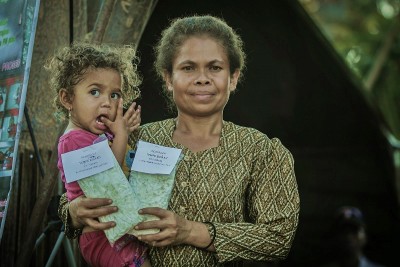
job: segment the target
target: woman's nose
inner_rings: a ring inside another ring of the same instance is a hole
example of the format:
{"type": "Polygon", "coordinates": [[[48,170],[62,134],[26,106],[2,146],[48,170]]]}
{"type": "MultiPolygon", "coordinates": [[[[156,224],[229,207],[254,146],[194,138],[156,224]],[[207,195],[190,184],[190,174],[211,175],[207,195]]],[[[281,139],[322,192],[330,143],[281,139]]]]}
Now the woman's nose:
{"type": "Polygon", "coordinates": [[[207,71],[199,71],[198,77],[196,77],[195,82],[195,84],[199,85],[208,84],[210,83],[210,80],[206,72],[207,71]]]}

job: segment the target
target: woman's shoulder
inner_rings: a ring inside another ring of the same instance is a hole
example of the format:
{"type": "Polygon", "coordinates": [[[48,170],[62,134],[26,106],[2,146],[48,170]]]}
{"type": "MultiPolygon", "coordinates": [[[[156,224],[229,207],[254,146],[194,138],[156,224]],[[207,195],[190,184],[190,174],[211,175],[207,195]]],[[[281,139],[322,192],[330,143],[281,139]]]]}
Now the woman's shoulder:
{"type": "Polygon", "coordinates": [[[145,141],[158,143],[159,139],[163,139],[168,138],[172,136],[172,132],[174,128],[174,120],[172,119],[165,119],[167,120],[163,120],[154,122],[150,122],[142,125],[135,131],[133,133],[130,137],[129,144],[130,142],[131,146],[137,142],[137,140],[145,140],[145,141]]]}
{"type": "Polygon", "coordinates": [[[171,136],[173,130],[175,126],[174,121],[173,119],[168,119],[164,120],[147,123],[141,126],[138,134],[139,138],[144,138],[152,136],[154,137],[158,137],[171,136]]]}
{"type": "Polygon", "coordinates": [[[147,131],[154,132],[152,131],[168,130],[172,127],[174,127],[174,119],[170,118],[168,119],[163,120],[159,121],[151,122],[145,124],[140,127],[140,130],[145,132],[147,131]]]}
{"type": "Polygon", "coordinates": [[[227,133],[239,134],[242,133],[246,135],[247,136],[252,136],[260,138],[265,138],[265,137],[269,138],[265,134],[258,130],[254,128],[250,127],[242,126],[229,121],[224,121],[224,124],[227,126],[223,128],[225,128],[227,133]]]}
{"type": "Polygon", "coordinates": [[[225,122],[226,128],[225,139],[230,140],[235,139],[236,141],[241,143],[246,146],[250,146],[254,147],[257,151],[264,151],[264,152],[277,149],[286,149],[278,137],[270,138],[268,135],[254,128],[250,127],[242,126],[235,124],[231,122],[225,122]]]}
{"type": "Polygon", "coordinates": [[[230,141],[231,143],[234,139],[235,142],[240,142],[246,144],[254,144],[267,143],[271,141],[269,137],[264,133],[256,129],[251,127],[242,126],[231,122],[225,121],[224,131],[223,135],[226,140],[232,140],[230,141]]]}

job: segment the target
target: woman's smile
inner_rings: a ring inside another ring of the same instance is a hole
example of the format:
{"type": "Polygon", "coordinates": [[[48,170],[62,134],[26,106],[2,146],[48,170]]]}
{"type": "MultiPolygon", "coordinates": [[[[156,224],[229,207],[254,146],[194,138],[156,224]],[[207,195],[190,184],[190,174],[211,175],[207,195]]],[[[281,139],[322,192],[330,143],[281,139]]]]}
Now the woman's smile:
{"type": "Polygon", "coordinates": [[[210,92],[198,92],[194,93],[189,94],[195,99],[202,101],[210,100],[214,95],[215,97],[215,94],[210,92]]]}

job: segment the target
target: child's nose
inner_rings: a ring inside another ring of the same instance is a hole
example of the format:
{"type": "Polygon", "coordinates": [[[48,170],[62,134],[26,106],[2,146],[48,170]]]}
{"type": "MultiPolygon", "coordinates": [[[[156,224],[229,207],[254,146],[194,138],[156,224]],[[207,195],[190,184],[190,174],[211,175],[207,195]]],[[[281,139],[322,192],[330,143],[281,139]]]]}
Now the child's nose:
{"type": "Polygon", "coordinates": [[[110,107],[111,105],[111,100],[110,98],[105,96],[104,98],[103,96],[102,103],[102,107],[110,107]]]}

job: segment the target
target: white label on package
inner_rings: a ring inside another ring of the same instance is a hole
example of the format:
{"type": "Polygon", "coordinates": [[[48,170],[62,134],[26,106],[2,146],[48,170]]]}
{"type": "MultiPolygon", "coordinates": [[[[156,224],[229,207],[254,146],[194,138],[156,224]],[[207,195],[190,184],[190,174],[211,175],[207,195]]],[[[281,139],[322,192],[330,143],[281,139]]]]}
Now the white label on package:
{"type": "Polygon", "coordinates": [[[111,150],[107,141],[103,141],[77,150],[76,150],[65,153],[61,155],[63,165],[67,184],[68,183],[79,180],[86,177],[99,173],[114,167],[114,162],[113,158],[114,156],[111,150]]]}
{"type": "Polygon", "coordinates": [[[154,174],[170,174],[177,163],[182,150],[180,149],[162,146],[142,141],[139,141],[137,147],[134,160],[132,166],[132,170],[145,173],[154,174]]]}

